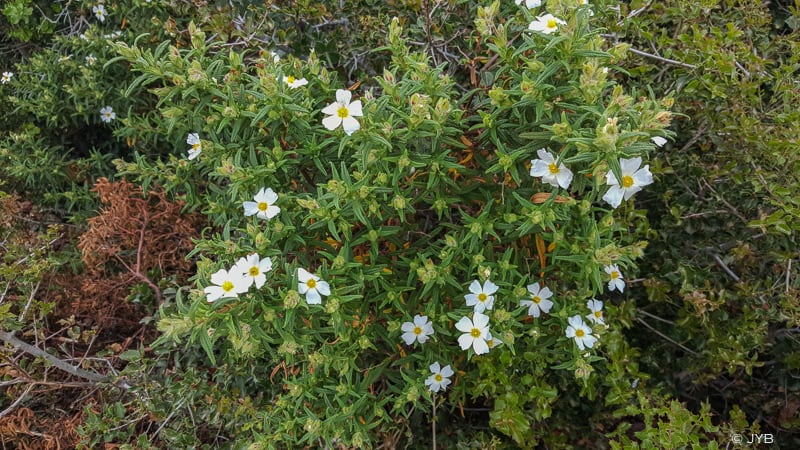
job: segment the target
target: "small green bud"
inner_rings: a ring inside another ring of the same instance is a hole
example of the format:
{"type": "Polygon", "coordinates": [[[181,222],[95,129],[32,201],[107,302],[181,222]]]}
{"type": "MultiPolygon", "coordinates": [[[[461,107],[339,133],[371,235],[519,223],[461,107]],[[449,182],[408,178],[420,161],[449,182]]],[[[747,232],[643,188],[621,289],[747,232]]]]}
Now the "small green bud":
{"type": "Polygon", "coordinates": [[[406,398],[408,402],[416,403],[420,396],[419,389],[415,386],[411,386],[408,391],[406,398]]]}
{"type": "Polygon", "coordinates": [[[400,210],[404,209],[406,206],[406,199],[401,196],[397,195],[399,196],[395,196],[392,200],[392,205],[395,209],[400,210]]]}
{"type": "Polygon", "coordinates": [[[284,298],[284,304],[285,308],[290,309],[297,307],[300,302],[301,298],[299,292],[295,290],[289,290],[284,298]]]}
{"type": "Polygon", "coordinates": [[[338,299],[334,297],[331,297],[326,303],[325,307],[326,311],[328,314],[332,314],[338,311],[340,305],[338,299]]]}
{"type": "Polygon", "coordinates": [[[334,259],[332,263],[332,268],[335,269],[340,269],[344,267],[346,263],[345,259],[342,255],[337,255],[334,259]]]}

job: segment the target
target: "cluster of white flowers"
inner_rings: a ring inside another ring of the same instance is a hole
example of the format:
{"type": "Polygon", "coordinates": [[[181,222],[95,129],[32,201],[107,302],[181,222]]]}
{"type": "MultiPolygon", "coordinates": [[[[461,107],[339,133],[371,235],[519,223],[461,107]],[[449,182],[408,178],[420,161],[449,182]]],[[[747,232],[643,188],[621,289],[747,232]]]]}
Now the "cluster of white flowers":
{"type": "MultiPolygon", "coordinates": [[[[610,187],[602,198],[614,208],[618,207],[623,199],[628,200],[645,186],[652,184],[653,178],[648,165],[641,167],[642,159],[638,157],[628,159],[623,158],[619,160],[622,178],[620,181],[610,170],[606,175],[606,182],[610,187]]],[[[563,163],[558,161],[555,156],[545,149],[537,150],[538,159],[531,160],[530,176],[541,177],[543,182],[567,190],[573,178],[573,173],[563,163]]],[[[653,139],[656,144],[666,142],[659,136],[659,140],[653,139]]]]}
{"type": "MultiPolygon", "coordinates": [[[[271,258],[260,259],[257,254],[253,254],[239,260],[229,272],[222,268],[210,277],[213,285],[205,288],[206,298],[209,303],[221,298],[234,298],[248,290],[251,285],[255,285],[259,290],[266,281],[266,273],[272,269],[272,262],[271,258]]],[[[270,188],[261,188],[255,196],[253,202],[247,201],[243,202],[244,216],[254,216],[268,220],[280,213],[280,208],[275,204],[279,196],[270,188]]],[[[319,277],[302,268],[298,268],[298,292],[304,295],[308,304],[321,304],[322,297],[331,295],[330,285],[319,277]]],[[[187,138],[187,143],[191,145],[189,159],[195,158],[201,151],[201,142],[197,133],[191,133],[187,138]]]]}
{"type": "Polygon", "coordinates": [[[272,260],[268,257],[261,259],[258,254],[254,253],[246,257],[240,258],[236,264],[229,270],[221,269],[211,276],[211,286],[207,286],[204,290],[207,302],[213,302],[221,298],[236,298],[239,294],[247,292],[253,284],[258,290],[266,283],[266,272],[272,271],[272,260]]]}

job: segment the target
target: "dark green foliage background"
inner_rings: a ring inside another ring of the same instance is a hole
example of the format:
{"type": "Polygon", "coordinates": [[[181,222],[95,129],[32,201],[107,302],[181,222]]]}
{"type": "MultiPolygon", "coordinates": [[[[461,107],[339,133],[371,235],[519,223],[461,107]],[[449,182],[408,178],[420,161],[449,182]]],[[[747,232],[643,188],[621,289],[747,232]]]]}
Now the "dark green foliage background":
{"type": "MultiPolygon", "coordinates": [[[[607,359],[593,364],[592,382],[578,381],[571,370],[553,371],[544,366],[527,378],[506,378],[489,363],[470,366],[482,383],[480,396],[455,398],[438,411],[438,444],[444,448],[643,448],[726,447],[734,434],[771,433],[780,449],[800,447],[800,318],[798,242],[800,227],[800,47],[800,4],[796,1],[675,0],[618,2],[596,0],[590,22],[604,37],[615,84],[646,99],[671,99],[673,138],[665,147],[649,152],[649,162],[658,179],[615,216],[630,233],[626,257],[635,259],[640,238],[648,241],[626,293],[607,304],[619,326],[606,336],[607,359]]],[[[143,184],[157,183],[209,217],[208,239],[198,246],[198,271],[212,273],[216,267],[204,256],[231,252],[228,222],[240,212],[222,203],[205,203],[224,174],[207,170],[208,186],[183,164],[185,131],[201,128],[207,118],[192,116],[187,126],[163,113],[183,103],[157,94],[168,92],[167,76],[145,71],[168,56],[165,40],[181,50],[181,59],[202,46],[204,61],[224,61],[225,66],[203,66],[209,76],[225,76],[228,67],[268,64],[268,51],[299,57],[320,74],[303,106],[309,111],[326,106],[334,89],[361,83],[357,92],[387,93],[386,68],[394,68],[402,91],[394,96],[400,106],[412,92],[461,98],[463,109],[484,109],[501,118],[513,115],[504,96],[522,95],[521,91],[489,92],[501,80],[513,85],[517,66],[504,65],[484,28],[510,25],[519,10],[512,0],[498,1],[490,26],[478,20],[491,2],[406,0],[224,2],[123,0],[107,2],[108,20],[98,28],[88,1],[76,6],[36,0],[13,0],[0,9],[0,71],[14,71],[14,81],[0,87],[0,188],[54,211],[58,219],[82,227],[98,206],[89,190],[97,178],[126,176],[143,184]],[[98,110],[112,104],[120,120],[110,126],[100,123],[98,110]],[[397,17],[406,51],[389,39],[389,22],[397,17]],[[438,67],[427,81],[401,77],[422,66],[438,67]],[[99,59],[92,67],[82,64],[89,53],[99,59]],[[103,37],[119,29],[120,37],[103,37]]],[[[137,447],[206,448],[264,440],[274,424],[261,413],[272,399],[253,390],[252,379],[265,384],[270,374],[242,355],[220,366],[207,356],[231,350],[183,333],[201,319],[185,286],[163,286],[168,302],[151,311],[165,335],[148,349],[126,352],[124,376],[140,383],[144,396],[106,386],[112,400],[82,425],[82,441],[88,449],[109,441],[137,447]]],[[[418,410],[409,407],[364,434],[343,437],[347,445],[431,446],[429,403],[418,410]]],[[[319,171],[303,174],[298,161],[280,168],[334,205],[340,186],[324,183],[348,161],[338,157],[318,163],[319,171]]],[[[11,265],[4,264],[0,281],[19,289],[21,300],[46,270],[68,264],[56,250],[33,257],[42,264],[15,275],[11,265]]],[[[461,135],[486,125],[468,114],[471,124],[449,115],[439,140],[455,147],[461,135]]],[[[524,123],[506,139],[470,134],[476,145],[496,150],[505,144],[510,153],[526,143],[524,123]]],[[[451,211],[433,211],[434,198],[421,199],[432,218],[457,223],[465,219],[451,211]]],[[[396,156],[383,161],[393,186],[405,168],[396,156]]],[[[264,159],[242,176],[271,177],[264,159]]],[[[334,226],[313,230],[316,244],[322,246],[329,231],[341,231],[334,226]]],[[[411,136],[405,143],[417,152],[432,141],[411,136]]],[[[551,11],[577,6],[577,0],[551,0],[551,11]]],[[[241,131],[242,140],[255,143],[264,139],[255,129],[241,131]]],[[[506,230],[499,213],[481,231],[506,230]]],[[[290,448],[301,437],[287,433],[283,444],[290,448]]],[[[514,46],[524,45],[523,33],[510,34],[514,46]]],[[[397,192],[377,190],[388,205],[397,192]]],[[[16,315],[0,309],[7,329],[16,315]]],[[[423,392],[405,391],[391,395],[412,399],[423,392]]],[[[529,181],[517,154],[517,176],[529,181]]],[[[248,193],[258,184],[232,181],[248,193]]],[[[425,232],[443,236],[448,230],[433,226],[425,232]]],[[[481,161],[482,171],[498,165],[495,161],[481,161]]],[[[432,134],[437,125],[426,123],[419,128],[432,134]]],[[[467,189],[456,200],[475,200],[467,189]]],[[[425,268],[422,260],[408,264],[412,269],[425,268]]],[[[7,251],[6,263],[23,250],[7,251]]],[[[255,150],[239,154],[253,162],[255,150]]],[[[258,151],[274,152],[272,141],[258,151]]],[[[469,237],[478,247],[482,235],[469,237]]],[[[258,231],[246,230],[255,242],[258,231]]],[[[481,263],[463,262],[474,270],[481,263]]]]}

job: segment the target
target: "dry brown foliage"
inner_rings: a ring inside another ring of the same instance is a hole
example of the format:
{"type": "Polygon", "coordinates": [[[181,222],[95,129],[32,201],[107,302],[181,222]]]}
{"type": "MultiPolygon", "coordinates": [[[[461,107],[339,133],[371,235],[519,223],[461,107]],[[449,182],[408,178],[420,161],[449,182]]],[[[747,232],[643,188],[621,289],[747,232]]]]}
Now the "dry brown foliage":
{"type": "Polygon", "coordinates": [[[10,414],[0,419],[0,441],[5,449],[8,443],[13,448],[24,450],[50,450],[73,449],[79,440],[76,429],[84,420],[82,412],[77,413],[71,417],[43,417],[34,413],[30,408],[20,407],[10,414]]]}
{"type": "Polygon", "coordinates": [[[157,188],[149,190],[145,195],[141,188],[124,180],[113,182],[101,177],[97,182],[93,190],[98,193],[103,206],[98,216],[89,219],[87,231],[80,236],[78,246],[88,270],[80,276],[71,278],[63,277],[57,281],[67,292],[79,289],[79,295],[71,295],[71,314],[92,318],[101,327],[112,325],[118,326],[127,320],[138,320],[143,314],[134,310],[135,306],[125,301],[131,287],[138,283],[146,283],[160,302],[162,295],[157,281],[161,277],[173,276],[185,280],[191,272],[193,263],[184,257],[193,247],[192,238],[198,235],[197,229],[200,219],[198,215],[182,213],[183,202],[168,200],[163,190],[157,188]]]}

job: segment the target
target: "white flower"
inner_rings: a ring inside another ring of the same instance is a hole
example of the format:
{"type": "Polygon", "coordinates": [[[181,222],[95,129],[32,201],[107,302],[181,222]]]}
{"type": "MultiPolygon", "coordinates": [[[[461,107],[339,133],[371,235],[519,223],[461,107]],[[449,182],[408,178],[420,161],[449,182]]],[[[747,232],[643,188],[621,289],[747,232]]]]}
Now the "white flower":
{"type": "Polygon", "coordinates": [[[405,333],[401,336],[407,345],[412,345],[415,340],[419,341],[420,344],[425,343],[429,338],[429,336],[434,334],[434,330],[432,325],[427,316],[419,315],[415,315],[413,322],[404,322],[401,327],[401,330],[405,333]]]}
{"type": "Polygon", "coordinates": [[[11,81],[11,79],[14,75],[14,73],[6,71],[2,73],[2,77],[0,79],[0,83],[5,84],[11,81]]]}
{"type": "Polygon", "coordinates": [[[606,181],[611,187],[602,198],[614,208],[618,207],[623,199],[628,200],[645,186],[653,183],[653,177],[649,170],[649,164],[640,169],[642,160],[639,156],[631,159],[620,159],[620,163],[622,180],[618,180],[610,170],[606,175],[606,181]]]}
{"type": "Polygon", "coordinates": [[[220,298],[235,298],[241,293],[246,292],[249,286],[249,281],[244,279],[235,269],[229,272],[224,269],[221,269],[211,276],[211,282],[215,285],[204,288],[207,297],[206,298],[208,302],[212,302],[220,298]]]}
{"type": "Polygon", "coordinates": [[[562,163],[557,163],[555,157],[543,148],[537,151],[539,159],[531,160],[532,166],[531,165],[530,175],[536,177],[542,177],[542,181],[553,186],[559,186],[567,190],[573,178],[573,173],[562,163]]]}
{"type": "Polygon", "coordinates": [[[101,5],[94,6],[92,9],[97,19],[103,22],[105,21],[105,17],[106,13],[104,6],[105,5],[99,4],[101,5]]]}
{"type": "Polygon", "coordinates": [[[474,280],[469,287],[471,294],[465,295],[466,305],[469,306],[474,306],[474,311],[477,313],[482,313],[493,308],[494,298],[493,294],[497,292],[498,286],[488,280],[484,282],[483,288],[480,284],[478,280],[474,280]]]}
{"type": "Polygon", "coordinates": [[[270,56],[272,56],[274,64],[279,62],[281,58],[280,58],[279,54],[274,51],[270,51],[270,56]]]}
{"type": "Polygon", "coordinates": [[[651,140],[657,147],[661,147],[667,143],[667,139],[664,138],[660,136],[655,136],[651,138],[651,140]]]}
{"type": "Polygon", "coordinates": [[[486,341],[487,345],[490,350],[500,346],[504,343],[499,339],[495,337],[493,337],[491,333],[488,333],[488,337],[486,341]]]}
{"type": "Polygon", "coordinates": [[[85,57],[86,64],[91,66],[92,65],[96,62],[97,58],[92,55],[91,54],[85,57]]]}
{"type": "Polygon", "coordinates": [[[606,266],[604,270],[610,277],[608,284],[608,289],[611,291],[618,290],[621,292],[623,292],[626,285],[624,281],[623,276],[620,270],[616,264],[611,264],[613,265],[606,266]]]}
{"type": "Polygon", "coordinates": [[[321,295],[328,296],[330,295],[330,288],[329,284],[315,275],[299,267],[298,272],[298,280],[299,278],[298,290],[300,294],[305,294],[307,303],[310,304],[321,304],[321,295]]]}
{"type": "Polygon", "coordinates": [[[333,130],[341,124],[346,134],[350,135],[360,128],[360,124],[353,116],[362,116],[362,107],[360,99],[351,103],[351,91],[340,89],[336,91],[336,101],[320,111],[325,115],[329,115],[322,120],[323,125],[329,130],[333,130]]]}
{"type": "Polygon", "coordinates": [[[597,338],[591,335],[592,331],[578,314],[568,319],[569,325],[566,330],[566,337],[570,338],[574,338],[576,343],[582,352],[587,347],[592,349],[597,339],[597,338]]]}
{"type": "Polygon", "coordinates": [[[248,289],[251,284],[254,284],[258,290],[265,284],[266,278],[266,272],[272,271],[272,263],[271,258],[267,257],[261,260],[258,254],[254,253],[239,259],[232,269],[234,271],[241,275],[247,282],[248,289]]]}
{"type": "Polygon", "coordinates": [[[116,114],[114,112],[112,107],[110,106],[106,106],[102,108],[101,107],[100,114],[101,120],[106,123],[109,123],[116,118],[116,114]]]}
{"type": "Polygon", "coordinates": [[[540,288],[539,282],[528,285],[527,289],[531,296],[531,300],[520,300],[520,306],[529,306],[528,314],[536,318],[538,318],[542,312],[549,313],[553,303],[549,299],[553,294],[548,287],[540,288]]]}
{"type": "Polygon", "coordinates": [[[602,310],[603,306],[603,302],[595,299],[592,299],[587,302],[587,306],[590,310],[591,314],[586,315],[587,319],[596,324],[605,324],[602,310]]]}
{"type": "MultiPolygon", "coordinates": [[[[529,9],[535,8],[541,6],[542,3],[541,0],[524,0],[525,2],[526,7],[529,9]]],[[[515,0],[515,4],[519,5],[524,1],[522,0],[515,0]]]]}
{"type": "Polygon", "coordinates": [[[304,86],[308,84],[308,81],[304,78],[300,78],[298,79],[291,75],[289,76],[284,76],[283,81],[292,89],[304,86]]]}
{"type": "Polygon", "coordinates": [[[472,347],[476,355],[487,353],[489,349],[487,342],[489,338],[490,334],[488,323],[490,318],[482,313],[475,312],[471,321],[468,317],[464,317],[455,325],[458,330],[464,333],[457,339],[462,350],[466,350],[472,347]]]}
{"type": "Polygon", "coordinates": [[[446,389],[451,382],[450,378],[454,373],[449,364],[441,369],[439,362],[432,363],[429,368],[432,373],[425,381],[425,383],[433,393],[446,389]]]}
{"type": "Polygon", "coordinates": [[[559,25],[563,25],[567,23],[560,19],[548,13],[544,15],[537,17],[535,21],[532,21],[529,25],[528,29],[531,31],[537,31],[541,32],[545,34],[550,34],[556,31],[559,25]]]}
{"type": "Polygon", "coordinates": [[[270,219],[277,215],[280,211],[280,208],[274,204],[278,200],[278,195],[270,188],[261,188],[258,193],[254,196],[254,202],[244,201],[243,205],[246,216],[258,215],[256,216],[263,219],[270,219]]]}
{"type": "Polygon", "coordinates": [[[192,160],[199,156],[202,150],[202,144],[198,133],[191,133],[187,135],[186,143],[192,146],[188,151],[188,159],[192,160]]]}

